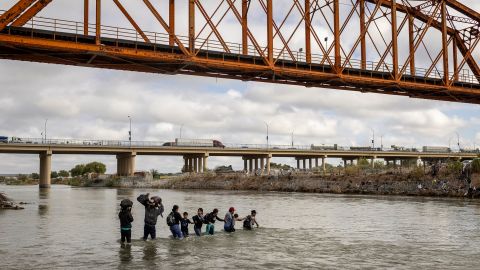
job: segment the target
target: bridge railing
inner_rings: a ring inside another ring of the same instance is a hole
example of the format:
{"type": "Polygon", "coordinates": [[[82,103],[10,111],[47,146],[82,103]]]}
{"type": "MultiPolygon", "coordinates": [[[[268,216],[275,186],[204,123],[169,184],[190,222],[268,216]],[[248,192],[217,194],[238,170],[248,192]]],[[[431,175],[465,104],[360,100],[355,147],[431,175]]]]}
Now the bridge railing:
{"type": "MultiPolygon", "coordinates": [[[[57,33],[67,33],[75,35],[75,40],[83,36],[84,23],[74,21],[48,18],[39,16],[34,16],[24,27],[34,30],[47,30],[54,33],[54,40],[57,33]]],[[[120,27],[101,25],[101,37],[112,39],[118,43],[126,40],[134,42],[135,46],[145,43],[141,35],[134,29],[120,27]]],[[[221,42],[210,37],[206,39],[198,37],[195,41],[196,49],[199,50],[211,51],[223,54],[226,56],[233,54],[240,56],[242,55],[242,43],[226,42],[225,43],[231,54],[228,54],[221,42]]],[[[366,61],[366,70],[362,70],[362,61],[357,59],[351,59],[346,63],[345,67],[355,69],[361,72],[381,72],[387,74],[393,70],[393,65],[385,62],[366,61]]],[[[274,48],[274,59],[286,61],[298,64],[297,68],[305,69],[306,61],[306,54],[302,51],[294,51],[290,52],[285,49],[274,48]]],[[[408,67],[405,71],[404,75],[409,75],[417,79],[443,79],[443,71],[436,68],[430,71],[427,68],[415,67],[415,74],[410,74],[408,67]]],[[[157,45],[165,45],[169,44],[169,34],[157,32],[145,31],[144,33],[150,41],[155,49],[157,45]]],[[[467,69],[463,69],[458,76],[458,81],[465,83],[476,84],[480,83],[480,78],[475,76],[467,69]]],[[[311,54],[312,62],[310,65],[329,65],[328,59],[333,63],[335,58],[331,56],[324,57],[322,54],[311,54]]],[[[257,57],[261,55],[254,46],[248,45],[248,52],[249,56],[257,57]]],[[[188,46],[188,36],[177,35],[178,39],[186,46],[188,46]]],[[[89,33],[96,33],[96,24],[88,24],[89,33]]],[[[266,56],[267,49],[264,45],[260,50],[266,56]]],[[[0,10],[0,15],[6,11],[0,10]]],[[[351,72],[347,69],[346,73],[351,72]]]]}

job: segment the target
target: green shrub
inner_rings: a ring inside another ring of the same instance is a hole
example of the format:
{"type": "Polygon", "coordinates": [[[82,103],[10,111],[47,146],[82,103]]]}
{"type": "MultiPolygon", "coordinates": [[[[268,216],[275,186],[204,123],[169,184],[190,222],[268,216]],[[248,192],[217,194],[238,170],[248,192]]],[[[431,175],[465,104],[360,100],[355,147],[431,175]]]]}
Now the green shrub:
{"type": "Polygon", "coordinates": [[[425,174],[423,166],[416,166],[409,174],[410,178],[412,178],[416,180],[421,180],[424,176],[425,174]]]}
{"type": "Polygon", "coordinates": [[[449,161],[447,165],[447,171],[449,174],[453,174],[458,175],[462,173],[463,165],[460,161],[449,161]]]}
{"type": "Polygon", "coordinates": [[[478,159],[474,159],[472,162],[472,172],[475,173],[480,173],[480,158],[476,158],[478,159]]]}

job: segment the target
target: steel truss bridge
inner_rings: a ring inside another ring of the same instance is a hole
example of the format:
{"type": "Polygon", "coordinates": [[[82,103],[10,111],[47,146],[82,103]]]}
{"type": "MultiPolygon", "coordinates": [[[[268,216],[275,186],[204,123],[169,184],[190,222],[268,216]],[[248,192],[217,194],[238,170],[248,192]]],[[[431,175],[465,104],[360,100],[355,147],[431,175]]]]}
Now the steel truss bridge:
{"type": "Polygon", "coordinates": [[[17,0],[14,5],[3,8],[0,14],[0,58],[15,60],[166,74],[182,74],[327,88],[405,96],[426,99],[480,104],[480,50],[477,45],[480,41],[480,13],[455,0],[284,0],[161,0],[155,1],[83,0],[78,11],[80,20],[41,17],[39,13],[54,7],[56,0],[17,0]],[[106,25],[101,19],[117,13],[118,20],[127,20],[131,28],[106,25]],[[149,15],[157,24],[157,29],[146,29],[142,25],[149,15]],[[135,18],[130,14],[139,7],[149,12],[135,18]],[[95,18],[94,22],[89,21],[90,16],[95,18]]]}

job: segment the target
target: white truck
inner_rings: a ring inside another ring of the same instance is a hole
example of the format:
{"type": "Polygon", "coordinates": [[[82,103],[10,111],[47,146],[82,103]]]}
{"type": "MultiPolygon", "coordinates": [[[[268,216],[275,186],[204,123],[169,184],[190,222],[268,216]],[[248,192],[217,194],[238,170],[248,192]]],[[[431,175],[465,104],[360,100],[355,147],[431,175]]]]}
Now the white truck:
{"type": "Polygon", "coordinates": [[[175,142],[168,142],[162,145],[165,146],[169,146],[188,147],[214,147],[225,148],[225,147],[221,142],[217,140],[205,139],[189,139],[177,138],[176,137],[175,142]]]}

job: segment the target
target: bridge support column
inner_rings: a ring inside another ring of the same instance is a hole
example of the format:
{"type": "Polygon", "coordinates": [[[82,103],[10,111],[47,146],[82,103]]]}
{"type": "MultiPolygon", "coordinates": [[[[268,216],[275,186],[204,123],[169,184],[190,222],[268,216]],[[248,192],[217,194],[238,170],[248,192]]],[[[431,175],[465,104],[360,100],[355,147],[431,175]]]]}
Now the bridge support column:
{"type": "Polygon", "coordinates": [[[198,173],[198,159],[199,158],[196,157],[192,158],[193,162],[193,171],[194,173],[198,173]]]}
{"type": "Polygon", "coordinates": [[[263,157],[260,159],[261,175],[263,175],[265,171],[265,160],[263,157]]]}
{"type": "Polygon", "coordinates": [[[203,157],[203,161],[202,163],[203,167],[203,171],[204,173],[208,171],[208,159],[209,155],[207,154],[206,153],[203,157]]]}
{"type": "Polygon", "coordinates": [[[244,163],[244,171],[247,172],[248,172],[248,159],[247,161],[246,157],[241,158],[243,159],[244,163]]]}
{"type": "Polygon", "coordinates": [[[297,160],[297,168],[299,171],[300,167],[300,161],[297,157],[296,162],[297,160]]]}
{"type": "Polygon", "coordinates": [[[323,157],[322,160],[322,171],[325,172],[326,170],[325,157],[323,157]]]}
{"type": "Polygon", "coordinates": [[[136,152],[131,152],[133,153],[117,154],[117,175],[122,176],[134,176],[135,168],[136,163],[135,165],[136,152]]]}
{"type": "Polygon", "coordinates": [[[308,160],[309,166],[309,170],[312,170],[312,158],[309,158],[308,160]]]}
{"type": "Polygon", "coordinates": [[[318,160],[319,162],[318,158],[315,158],[315,168],[318,168],[319,166],[318,160]]]}
{"type": "Polygon", "coordinates": [[[253,172],[253,159],[251,158],[249,158],[249,168],[248,172],[251,173],[253,172]]]}
{"type": "Polygon", "coordinates": [[[371,160],[371,166],[373,170],[375,167],[375,161],[376,157],[372,157],[371,160]]]}
{"type": "Polygon", "coordinates": [[[266,162],[266,171],[267,175],[270,175],[271,168],[270,165],[272,156],[270,153],[267,157],[266,162]]]}
{"type": "Polygon", "coordinates": [[[306,170],[306,160],[307,159],[303,158],[303,169],[306,170]]]}
{"type": "Polygon", "coordinates": [[[51,184],[51,159],[52,153],[51,151],[47,151],[39,155],[40,159],[40,175],[39,188],[50,188],[51,184]]]}
{"type": "Polygon", "coordinates": [[[258,160],[259,162],[258,158],[255,158],[254,160],[255,168],[255,172],[257,172],[259,168],[258,167],[258,160]]]}
{"type": "Polygon", "coordinates": [[[203,173],[203,157],[199,157],[198,160],[198,171],[199,173],[203,173]]]}

